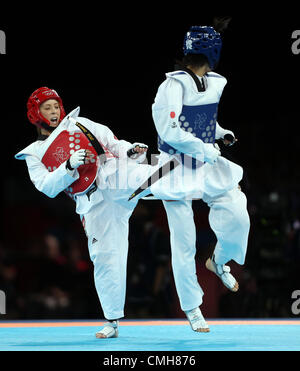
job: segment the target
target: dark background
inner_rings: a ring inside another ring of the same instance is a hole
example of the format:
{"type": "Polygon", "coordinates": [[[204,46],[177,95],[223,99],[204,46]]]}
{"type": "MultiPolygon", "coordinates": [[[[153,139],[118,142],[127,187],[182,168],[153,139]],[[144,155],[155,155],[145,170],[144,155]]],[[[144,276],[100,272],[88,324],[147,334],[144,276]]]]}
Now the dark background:
{"type": "MultiPolygon", "coordinates": [[[[24,18],[22,23],[4,20],[0,27],[6,33],[7,55],[0,55],[1,85],[2,171],[0,257],[0,289],[7,293],[7,314],[0,319],[53,318],[101,318],[102,314],[95,291],[85,236],[72,201],[62,194],[53,201],[36,191],[29,179],[25,163],[14,159],[15,154],[36,139],[36,129],[26,119],[26,103],[30,94],[41,85],[56,89],[62,98],[66,113],[80,105],[82,116],[109,126],[118,138],[146,143],[150,146],[149,153],[157,153],[155,128],[151,116],[151,107],[158,87],[164,81],[166,72],[173,71],[175,59],[181,57],[183,37],[191,25],[211,25],[213,15],[202,16],[201,12],[191,11],[184,13],[170,10],[164,13],[152,8],[127,12],[117,18],[115,12],[100,11],[95,20],[81,14],[31,22],[24,18]]],[[[243,268],[231,263],[232,270],[240,282],[241,290],[237,295],[227,292],[214,275],[204,269],[204,262],[214,248],[215,240],[207,222],[208,209],[201,201],[195,203],[195,219],[198,231],[197,258],[199,281],[205,292],[203,310],[205,317],[249,317],[258,318],[293,317],[291,293],[300,288],[300,214],[299,167],[298,163],[300,55],[292,54],[292,31],[300,29],[300,23],[292,12],[288,15],[243,14],[235,16],[224,36],[224,46],[218,72],[229,80],[220,105],[219,122],[222,127],[233,130],[239,140],[238,144],[228,150],[222,147],[223,155],[243,166],[245,174],[242,186],[248,198],[248,207],[252,224],[247,261],[243,268]]],[[[175,290],[170,264],[169,236],[165,213],[160,201],[148,202],[141,201],[132,218],[128,267],[127,318],[173,318],[182,316],[175,290]]]]}

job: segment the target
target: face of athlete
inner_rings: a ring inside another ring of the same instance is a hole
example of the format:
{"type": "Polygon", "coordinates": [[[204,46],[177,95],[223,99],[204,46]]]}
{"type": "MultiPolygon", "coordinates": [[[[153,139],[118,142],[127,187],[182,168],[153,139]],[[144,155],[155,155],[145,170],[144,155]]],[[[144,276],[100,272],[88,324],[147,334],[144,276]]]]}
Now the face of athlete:
{"type": "Polygon", "coordinates": [[[53,99],[49,99],[41,104],[39,108],[41,113],[43,117],[49,121],[51,127],[57,127],[59,123],[60,115],[61,113],[60,106],[57,100],[53,99]]]}

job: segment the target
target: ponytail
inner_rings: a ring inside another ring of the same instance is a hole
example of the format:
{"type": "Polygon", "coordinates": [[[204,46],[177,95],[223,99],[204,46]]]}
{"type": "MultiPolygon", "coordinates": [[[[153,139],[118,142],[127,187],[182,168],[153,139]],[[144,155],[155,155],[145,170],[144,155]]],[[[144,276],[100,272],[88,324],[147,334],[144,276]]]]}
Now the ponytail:
{"type": "Polygon", "coordinates": [[[231,16],[215,16],[213,19],[213,26],[216,31],[220,33],[224,33],[228,27],[230,22],[231,22],[232,18],[231,16]]]}

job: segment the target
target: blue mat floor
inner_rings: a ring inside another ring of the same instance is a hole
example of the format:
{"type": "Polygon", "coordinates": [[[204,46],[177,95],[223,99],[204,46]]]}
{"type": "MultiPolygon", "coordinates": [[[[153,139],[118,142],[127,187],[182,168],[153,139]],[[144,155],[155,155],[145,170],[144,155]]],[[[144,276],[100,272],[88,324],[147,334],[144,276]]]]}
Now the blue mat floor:
{"type": "Polygon", "coordinates": [[[127,326],[125,321],[120,327],[118,339],[95,339],[95,334],[102,326],[78,326],[56,327],[24,327],[20,328],[0,327],[0,351],[103,351],[107,352],[120,351],[174,351],[178,352],[187,351],[300,351],[300,325],[282,325],[278,324],[262,325],[253,324],[247,325],[236,324],[210,326],[211,332],[207,334],[194,333],[187,324],[155,326],[135,325],[127,326]]]}

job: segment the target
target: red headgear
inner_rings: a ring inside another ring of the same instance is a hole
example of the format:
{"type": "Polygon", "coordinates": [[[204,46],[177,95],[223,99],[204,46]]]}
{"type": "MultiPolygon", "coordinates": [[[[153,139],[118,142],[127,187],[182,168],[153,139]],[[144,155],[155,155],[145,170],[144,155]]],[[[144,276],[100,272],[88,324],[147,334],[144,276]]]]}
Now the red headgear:
{"type": "Polygon", "coordinates": [[[39,108],[42,103],[50,99],[54,99],[58,101],[60,108],[60,115],[59,122],[61,122],[66,115],[64,109],[61,99],[55,90],[50,89],[47,87],[41,87],[33,92],[29,98],[27,104],[27,116],[30,122],[35,125],[41,128],[46,128],[50,127],[50,123],[41,113],[39,108]]]}

